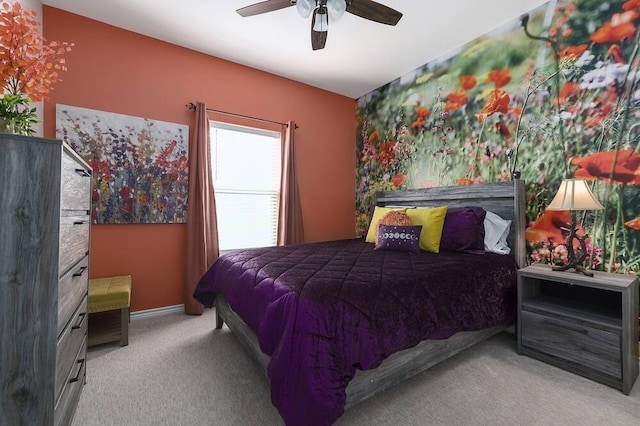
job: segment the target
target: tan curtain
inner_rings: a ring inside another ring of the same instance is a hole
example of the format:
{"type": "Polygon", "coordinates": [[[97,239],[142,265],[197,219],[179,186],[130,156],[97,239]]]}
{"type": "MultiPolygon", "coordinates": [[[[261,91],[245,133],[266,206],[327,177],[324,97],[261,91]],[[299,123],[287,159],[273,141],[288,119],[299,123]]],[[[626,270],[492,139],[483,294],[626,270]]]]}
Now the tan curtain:
{"type": "Polygon", "coordinates": [[[197,102],[196,107],[194,136],[190,139],[189,150],[189,186],[187,220],[186,270],[184,292],[184,305],[186,314],[200,315],[203,311],[203,305],[192,297],[197,283],[210,266],[219,256],[218,236],[214,192],[210,168],[210,155],[209,126],[206,108],[203,102],[197,102]]]}
{"type": "Polygon", "coordinates": [[[280,193],[279,208],[278,235],[278,245],[284,245],[295,244],[304,242],[304,238],[301,205],[295,166],[294,136],[295,124],[293,121],[288,121],[282,140],[282,169],[280,193]]]}

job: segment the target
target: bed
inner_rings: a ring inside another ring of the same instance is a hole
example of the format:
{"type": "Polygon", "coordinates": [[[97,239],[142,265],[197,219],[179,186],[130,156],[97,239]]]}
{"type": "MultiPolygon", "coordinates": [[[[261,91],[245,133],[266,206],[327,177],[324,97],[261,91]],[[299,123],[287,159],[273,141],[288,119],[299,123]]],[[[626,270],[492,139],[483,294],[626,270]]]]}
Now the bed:
{"type": "Polygon", "coordinates": [[[523,180],[501,183],[378,192],[376,196],[376,206],[449,207],[479,207],[512,222],[507,239],[511,252],[509,256],[492,253],[482,255],[445,251],[417,254],[376,250],[362,239],[356,239],[234,251],[217,260],[199,282],[193,296],[209,308],[215,305],[218,329],[225,323],[250,353],[270,381],[273,402],[287,425],[332,424],[348,408],[500,332],[512,324],[516,308],[516,272],[525,262],[524,232],[525,222],[525,201],[523,180]]]}

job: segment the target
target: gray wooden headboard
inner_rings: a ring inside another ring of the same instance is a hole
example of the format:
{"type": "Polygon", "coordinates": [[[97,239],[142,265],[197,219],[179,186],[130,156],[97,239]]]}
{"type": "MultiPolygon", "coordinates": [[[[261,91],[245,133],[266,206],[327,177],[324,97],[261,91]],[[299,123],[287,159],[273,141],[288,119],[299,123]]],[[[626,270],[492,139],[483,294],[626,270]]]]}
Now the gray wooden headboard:
{"type": "Polygon", "coordinates": [[[525,236],[526,218],[525,213],[526,209],[525,188],[524,181],[519,179],[509,182],[456,186],[448,186],[409,190],[381,191],[376,193],[376,206],[403,206],[432,207],[446,205],[450,207],[476,206],[495,213],[504,218],[512,221],[508,242],[509,246],[512,250],[511,254],[516,260],[521,268],[526,266],[526,253],[525,236]]]}

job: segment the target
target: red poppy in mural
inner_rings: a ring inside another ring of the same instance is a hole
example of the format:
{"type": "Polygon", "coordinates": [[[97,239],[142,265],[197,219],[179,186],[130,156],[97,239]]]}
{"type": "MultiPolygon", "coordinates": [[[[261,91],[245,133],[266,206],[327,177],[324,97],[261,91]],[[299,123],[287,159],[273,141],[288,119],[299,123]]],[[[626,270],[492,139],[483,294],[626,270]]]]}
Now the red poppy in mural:
{"type": "MultiPolygon", "coordinates": [[[[530,243],[543,243],[550,242],[553,244],[564,244],[568,235],[571,217],[569,211],[563,211],[547,210],[534,222],[526,229],[525,234],[526,240],[530,243]]],[[[576,234],[580,235],[584,235],[584,231],[578,223],[576,234]]],[[[574,247],[580,247],[579,241],[573,240],[574,247]]]]}
{"type": "Polygon", "coordinates": [[[399,173],[398,172],[391,180],[391,181],[394,187],[399,187],[404,184],[407,180],[407,176],[405,174],[399,173]]]}
{"type": "Polygon", "coordinates": [[[511,134],[508,128],[503,122],[499,121],[495,124],[496,131],[505,139],[505,140],[510,141],[512,138],[511,134]]]}
{"type": "Polygon", "coordinates": [[[456,182],[456,185],[460,186],[471,185],[482,183],[482,180],[479,178],[468,178],[464,177],[466,178],[458,178],[456,182]]]}
{"type": "Polygon", "coordinates": [[[614,61],[621,64],[626,64],[626,60],[623,57],[622,51],[619,45],[618,44],[614,44],[609,47],[607,54],[613,57],[614,61]]]}
{"type": "Polygon", "coordinates": [[[490,71],[485,78],[484,83],[494,82],[495,86],[495,90],[505,86],[511,81],[510,71],[507,67],[506,69],[498,69],[490,71]]]}
{"type": "Polygon", "coordinates": [[[560,58],[567,59],[574,59],[578,58],[587,50],[588,46],[587,44],[581,44],[576,46],[569,46],[562,49],[559,53],[560,58]]]}
{"type": "Polygon", "coordinates": [[[607,91],[600,94],[587,110],[586,117],[584,123],[585,128],[588,128],[600,126],[614,109],[618,100],[617,90],[615,85],[610,85],[607,89],[607,91]]]}
{"type": "Polygon", "coordinates": [[[640,231],[640,217],[637,217],[633,219],[626,222],[625,221],[625,226],[632,229],[639,231],[640,231]]]}
{"type": "Polygon", "coordinates": [[[391,141],[387,141],[380,145],[378,155],[378,160],[381,165],[386,166],[395,159],[395,153],[394,148],[396,143],[391,141]]]}
{"type": "Polygon", "coordinates": [[[416,129],[420,129],[424,127],[426,123],[423,119],[419,117],[419,118],[411,124],[412,128],[416,129]]]}
{"type": "Polygon", "coordinates": [[[636,31],[636,28],[633,22],[639,15],[633,10],[622,13],[612,15],[611,21],[607,22],[600,28],[592,34],[590,38],[593,42],[601,44],[616,43],[634,36],[636,31]]]}
{"type": "Polygon", "coordinates": [[[476,117],[481,124],[486,117],[490,116],[497,112],[503,113],[507,113],[509,108],[510,98],[507,92],[495,89],[490,92],[489,97],[480,114],[476,114],[476,117]]]}
{"type": "Polygon", "coordinates": [[[474,76],[470,75],[464,75],[459,78],[461,88],[466,89],[464,90],[469,90],[476,86],[477,82],[477,80],[474,76]]]}
{"type": "Polygon", "coordinates": [[[415,111],[418,118],[412,123],[412,128],[417,129],[423,128],[425,125],[427,120],[431,114],[431,112],[427,107],[423,106],[418,106],[415,111]]]}
{"type": "Polygon", "coordinates": [[[447,102],[444,108],[446,111],[451,112],[459,109],[468,103],[468,99],[467,92],[463,88],[459,88],[452,92],[447,95],[447,102]]]}
{"type": "Polygon", "coordinates": [[[379,132],[376,130],[375,130],[369,135],[368,142],[371,143],[375,143],[379,138],[379,132]]]}
{"type": "Polygon", "coordinates": [[[583,157],[577,157],[572,160],[571,163],[580,167],[575,173],[575,177],[587,179],[601,179],[608,182],[610,177],[612,177],[613,182],[628,184],[640,184],[640,155],[634,150],[630,148],[626,148],[617,151],[615,150],[600,152],[583,157]]]}
{"type": "MultiPolygon", "coordinates": [[[[579,92],[579,84],[575,82],[569,81],[561,87],[559,94],[558,102],[561,106],[575,99],[579,92]]],[[[556,104],[556,102],[553,103],[556,104]]]]}
{"type": "Polygon", "coordinates": [[[640,0],[629,0],[622,5],[622,9],[626,11],[639,10],[640,10],[640,0]]]}
{"type": "Polygon", "coordinates": [[[423,106],[420,106],[416,108],[416,113],[419,118],[426,119],[430,117],[431,113],[431,112],[427,107],[423,106]]]}

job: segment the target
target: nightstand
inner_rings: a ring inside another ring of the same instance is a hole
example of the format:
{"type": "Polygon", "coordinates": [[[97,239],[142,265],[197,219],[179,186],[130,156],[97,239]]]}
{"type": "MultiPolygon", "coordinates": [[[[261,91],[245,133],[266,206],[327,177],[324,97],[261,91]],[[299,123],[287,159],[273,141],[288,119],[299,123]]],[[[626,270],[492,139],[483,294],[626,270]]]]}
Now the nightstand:
{"type": "Polygon", "coordinates": [[[527,355],[618,389],[628,396],[638,375],[638,277],[594,271],[594,277],[589,277],[572,272],[556,272],[546,265],[531,265],[518,271],[518,319],[517,323],[518,353],[527,355]]]}

